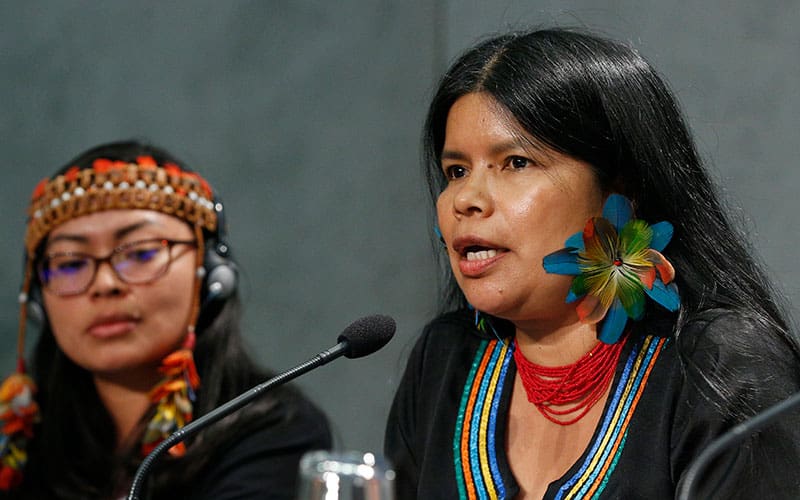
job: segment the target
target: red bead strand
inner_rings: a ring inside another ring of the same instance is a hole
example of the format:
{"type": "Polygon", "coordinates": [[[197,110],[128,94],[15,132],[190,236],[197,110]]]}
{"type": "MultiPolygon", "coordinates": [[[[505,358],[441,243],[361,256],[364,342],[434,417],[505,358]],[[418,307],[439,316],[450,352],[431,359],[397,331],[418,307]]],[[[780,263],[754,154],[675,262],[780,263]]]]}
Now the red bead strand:
{"type": "Polygon", "coordinates": [[[576,362],[565,366],[553,367],[542,366],[528,361],[516,345],[513,354],[518,372],[529,401],[536,406],[545,418],[560,425],[570,425],[581,419],[600,399],[612,380],[625,338],[613,344],[600,343],[576,362]],[[553,407],[571,405],[562,410],[553,407]],[[578,412],[576,416],[567,419],[567,416],[578,412]]]}

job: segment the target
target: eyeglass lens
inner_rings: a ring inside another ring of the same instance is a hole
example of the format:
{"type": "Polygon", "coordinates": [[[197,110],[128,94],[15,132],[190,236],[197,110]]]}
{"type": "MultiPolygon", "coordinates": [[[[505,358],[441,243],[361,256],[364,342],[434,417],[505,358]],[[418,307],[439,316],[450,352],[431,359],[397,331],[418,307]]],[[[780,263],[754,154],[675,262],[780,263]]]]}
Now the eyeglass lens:
{"type": "Polygon", "coordinates": [[[119,278],[128,283],[134,284],[152,281],[164,273],[170,262],[170,243],[166,240],[150,240],[135,242],[115,249],[109,257],[101,258],[79,253],[57,253],[46,257],[41,266],[40,276],[43,284],[56,294],[65,295],[81,293],[89,287],[101,262],[108,261],[119,278]]]}

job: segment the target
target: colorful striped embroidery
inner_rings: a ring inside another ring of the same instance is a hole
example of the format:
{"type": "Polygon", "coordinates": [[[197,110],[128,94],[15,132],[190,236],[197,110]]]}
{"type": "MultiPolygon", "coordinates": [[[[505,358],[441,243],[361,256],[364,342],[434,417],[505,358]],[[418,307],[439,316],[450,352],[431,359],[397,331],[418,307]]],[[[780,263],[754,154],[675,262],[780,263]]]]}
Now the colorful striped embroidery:
{"type": "Polygon", "coordinates": [[[454,451],[456,474],[460,499],[505,499],[505,490],[497,463],[495,436],[498,409],[509,364],[513,358],[510,344],[495,340],[482,342],[476,354],[466,382],[457,418],[453,447],[454,451]]]}
{"type": "Polygon", "coordinates": [[[593,443],[587,457],[578,472],[564,484],[557,494],[555,499],[598,498],[614,470],[625,443],[629,423],[642,394],[652,369],[663,347],[668,339],[648,336],[632,349],[601,425],[601,429],[593,443]]]}
{"type": "MultiPolygon", "coordinates": [[[[457,419],[453,445],[456,477],[460,499],[504,499],[506,493],[497,463],[495,436],[498,408],[509,364],[512,359],[513,344],[492,340],[482,342],[476,354],[465,385],[457,419]]],[[[614,470],[625,443],[629,423],[642,394],[651,371],[667,339],[648,336],[632,349],[602,420],[600,430],[578,472],[565,483],[556,495],[556,499],[598,498],[614,470]]]]}

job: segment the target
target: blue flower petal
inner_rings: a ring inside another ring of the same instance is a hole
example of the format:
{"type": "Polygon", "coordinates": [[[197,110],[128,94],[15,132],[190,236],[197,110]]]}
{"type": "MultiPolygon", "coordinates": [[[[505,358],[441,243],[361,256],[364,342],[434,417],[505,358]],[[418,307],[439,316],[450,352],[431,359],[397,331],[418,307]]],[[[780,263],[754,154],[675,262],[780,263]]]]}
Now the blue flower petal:
{"type": "Polygon", "coordinates": [[[603,217],[613,224],[619,232],[632,217],[633,212],[631,202],[624,196],[617,194],[611,194],[607,199],[603,209],[603,217]]]}
{"type": "Polygon", "coordinates": [[[574,234],[567,239],[565,243],[565,247],[578,249],[580,251],[584,251],[585,247],[583,239],[583,235],[582,231],[574,234]]]}
{"type": "Polygon", "coordinates": [[[672,224],[666,221],[663,221],[651,226],[653,232],[653,236],[651,242],[650,247],[660,252],[663,250],[670,241],[673,235],[674,230],[672,224]]]}
{"type": "Polygon", "coordinates": [[[618,341],[622,334],[628,319],[628,316],[620,300],[616,297],[602,322],[602,326],[598,336],[599,340],[607,344],[612,344],[618,341]]]}
{"type": "Polygon", "coordinates": [[[577,256],[571,249],[561,249],[544,257],[543,262],[544,269],[549,273],[568,275],[578,275],[582,273],[578,263],[577,256]]]}
{"type": "Polygon", "coordinates": [[[677,311],[680,306],[680,298],[677,287],[673,282],[666,286],[661,279],[656,279],[651,290],[646,287],[643,287],[644,291],[655,301],[670,311],[677,311]]]}

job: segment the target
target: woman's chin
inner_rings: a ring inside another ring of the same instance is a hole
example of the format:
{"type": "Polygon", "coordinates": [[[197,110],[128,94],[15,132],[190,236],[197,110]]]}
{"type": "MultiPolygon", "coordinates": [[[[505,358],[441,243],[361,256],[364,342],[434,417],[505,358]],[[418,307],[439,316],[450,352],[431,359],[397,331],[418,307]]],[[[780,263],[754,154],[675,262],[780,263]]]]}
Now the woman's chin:
{"type": "Polygon", "coordinates": [[[507,302],[504,297],[490,296],[486,296],[486,294],[465,294],[467,300],[472,307],[481,312],[497,317],[506,319],[504,314],[508,311],[510,306],[507,302]]]}

